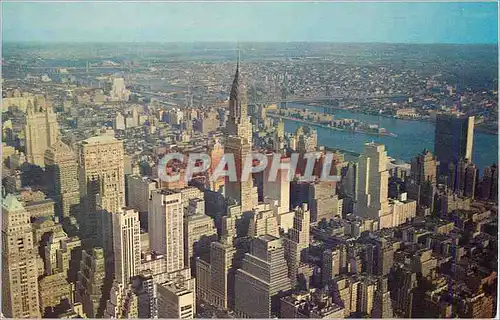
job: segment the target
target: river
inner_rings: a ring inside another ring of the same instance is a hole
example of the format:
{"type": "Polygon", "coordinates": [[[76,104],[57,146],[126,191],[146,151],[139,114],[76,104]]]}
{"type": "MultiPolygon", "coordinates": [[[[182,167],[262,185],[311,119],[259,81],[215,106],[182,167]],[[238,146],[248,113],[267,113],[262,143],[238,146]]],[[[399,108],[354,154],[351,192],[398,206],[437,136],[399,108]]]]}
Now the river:
{"type": "MultiPolygon", "coordinates": [[[[434,139],[435,123],[424,121],[406,120],[370,115],[343,110],[332,110],[330,113],[335,115],[336,118],[348,118],[355,119],[372,124],[377,124],[390,132],[396,133],[398,137],[366,135],[367,134],[344,131],[338,131],[319,127],[315,127],[318,133],[318,144],[333,148],[347,150],[359,153],[363,151],[365,142],[373,141],[383,143],[386,147],[389,156],[409,162],[415,156],[425,148],[434,152],[434,139]]],[[[498,136],[491,134],[475,131],[474,135],[473,156],[473,161],[479,168],[481,176],[484,168],[498,161],[498,136]]],[[[322,107],[316,106],[310,106],[293,103],[288,103],[289,108],[306,108],[312,111],[324,112],[322,107]]],[[[294,132],[301,124],[291,120],[284,120],[286,132],[294,132]]]]}

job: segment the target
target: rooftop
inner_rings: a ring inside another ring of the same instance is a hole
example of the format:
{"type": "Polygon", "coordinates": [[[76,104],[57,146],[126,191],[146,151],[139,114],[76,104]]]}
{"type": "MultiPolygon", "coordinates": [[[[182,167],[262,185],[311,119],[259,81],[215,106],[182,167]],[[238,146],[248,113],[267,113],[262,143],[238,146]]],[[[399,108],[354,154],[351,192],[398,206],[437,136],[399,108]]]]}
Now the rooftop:
{"type": "Polygon", "coordinates": [[[82,141],[82,144],[97,144],[104,143],[102,144],[109,143],[114,143],[120,141],[115,138],[111,136],[107,135],[100,135],[102,136],[98,136],[92,137],[82,141]]]}

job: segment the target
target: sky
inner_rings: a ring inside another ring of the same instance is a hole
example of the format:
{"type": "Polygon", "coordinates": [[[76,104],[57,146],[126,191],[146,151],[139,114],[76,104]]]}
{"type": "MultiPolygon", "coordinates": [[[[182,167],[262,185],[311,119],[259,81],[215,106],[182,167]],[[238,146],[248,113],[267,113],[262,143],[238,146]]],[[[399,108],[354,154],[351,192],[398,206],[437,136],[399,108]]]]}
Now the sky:
{"type": "Polygon", "coordinates": [[[398,3],[390,2],[359,2],[355,3],[335,2],[262,2],[255,3],[201,2],[194,3],[156,2],[142,3],[130,2],[3,2],[2,3],[2,41],[73,42],[197,42],[201,41],[242,42],[264,42],[317,41],[363,43],[371,42],[392,43],[498,43],[498,6],[496,2],[485,3],[417,2],[398,3]]]}

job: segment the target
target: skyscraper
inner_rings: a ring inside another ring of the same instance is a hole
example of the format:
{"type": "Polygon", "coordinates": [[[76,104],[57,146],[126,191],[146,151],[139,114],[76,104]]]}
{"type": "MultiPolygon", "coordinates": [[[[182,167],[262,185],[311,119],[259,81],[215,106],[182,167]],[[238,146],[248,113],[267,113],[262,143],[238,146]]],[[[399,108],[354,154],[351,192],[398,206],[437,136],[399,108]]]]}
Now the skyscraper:
{"type": "Polygon", "coordinates": [[[25,141],[27,161],[32,164],[42,167],[44,167],[44,155],[46,150],[55,143],[59,134],[59,130],[56,116],[50,106],[49,106],[44,109],[37,104],[33,106],[31,102],[28,103],[25,119],[25,141]]]}
{"type": "Polygon", "coordinates": [[[243,138],[247,144],[252,144],[252,128],[249,116],[248,115],[248,108],[247,89],[240,72],[239,63],[239,59],[238,61],[236,72],[233,81],[230,93],[229,108],[229,117],[226,130],[228,135],[237,136],[243,138]]]}
{"type": "Polygon", "coordinates": [[[76,301],[82,303],[85,315],[90,318],[98,318],[104,315],[108,295],[106,291],[112,289],[106,285],[105,264],[104,250],[101,248],[94,248],[91,252],[83,251],[82,256],[80,270],[78,273],[78,280],[76,284],[76,301]]]}
{"type": "Polygon", "coordinates": [[[78,178],[78,165],[75,152],[68,146],[59,140],[45,152],[45,163],[46,171],[49,177],[51,189],[50,191],[51,197],[56,201],[56,214],[61,218],[76,214],[78,206],[80,202],[80,194],[78,178]]]}
{"type": "Polygon", "coordinates": [[[357,215],[373,219],[379,222],[379,228],[392,227],[392,218],[389,212],[388,191],[388,184],[389,174],[387,168],[387,154],[384,145],[373,143],[365,143],[365,150],[359,159],[359,182],[357,190],[357,201],[355,211],[357,215]]]}
{"type": "Polygon", "coordinates": [[[485,200],[496,201],[498,198],[498,171],[497,166],[498,165],[494,164],[484,169],[484,174],[480,186],[480,197],[485,200]]]}
{"type": "Polygon", "coordinates": [[[238,316],[252,318],[271,318],[272,315],[277,313],[280,297],[291,289],[291,285],[285,260],[283,244],[281,239],[267,235],[253,239],[251,245],[250,252],[245,254],[241,269],[236,270],[235,281],[235,311],[238,316]]]}
{"type": "Polygon", "coordinates": [[[225,182],[225,178],[221,177],[215,181],[211,181],[210,177],[216,169],[224,154],[224,148],[220,142],[219,138],[214,138],[212,142],[208,147],[208,151],[211,161],[210,167],[207,171],[208,175],[206,181],[206,187],[213,191],[217,192],[221,192],[225,182]]]}
{"type": "Polygon", "coordinates": [[[115,281],[125,286],[129,283],[130,279],[137,274],[140,267],[141,255],[140,230],[139,216],[138,212],[132,209],[124,208],[115,213],[111,213],[113,244],[113,248],[115,275],[115,281]]]}
{"type": "Polygon", "coordinates": [[[226,153],[234,155],[235,164],[237,176],[237,181],[230,181],[229,177],[226,177],[225,186],[225,196],[237,202],[242,208],[243,212],[249,211],[257,204],[258,200],[257,188],[253,188],[253,180],[251,175],[242,178],[243,166],[247,155],[251,154],[252,150],[252,128],[249,117],[247,113],[247,89],[240,74],[239,61],[231,89],[229,104],[229,117],[226,130],[227,134],[225,148],[226,153]]]}
{"type": "Polygon", "coordinates": [[[288,276],[294,285],[296,280],[298,267],[301,261],[301,258],[307,256],[307,250],[310,244],[310,212],[308,209],[307,204],[303,204],[302,207],[297,207],[294,211],[295,214],[293,222],[293,227],[289,230],[287,239],[285,239],[285,254],[288,265],[288,276]]]}
{"type": "Polygon", "coordinates": [[[191,267],[193,276],[195,272],[194,258],[204,255],[208,255],[210,251],[210,242],[217,240],[217,230],[214,224],[214,220],[205,214],[205,201],[201,199],[190,199],[190,206],[188,210],[188,215],[184,217],[184,262],[186,267],[191,267]]]}
{"type": "Polygon", "coordinates": [[[3,316],[10,318],[40,318],[39,302],[38,273],[36,254],[30,222],[30,218],[28,213],[14,195],[8,194],[2,201],[2,310],[3,316]]]}
{"type": "Polygon", "coordinates": [[[149,202],[148,217],[148,230],[150,241],[150,249],[160,254],[164,254],[167,262],[166,272],[172,272],[180,270],[184,268],[184,248],[183,225],[183,216],[182,195],[180,193],[165,189],[153,191],[149,202]]]}
{"type": "Polygon", "coordinates": [[[414,180],[416,184],[422,184],[425,182],[436,183],[437,167],[438,163],[435,156],[428,150],[423,150],[423,152],[411,160],[411,176],[414,180]]]}
{"type": "Polygon", "coordinates": [[[127,89],[126,91],[125,82],[126,81],[122,78],[114,78],[112,81],[112,85],[110,93],[111,100],[114,101],[128,101],[130,93],[127,89]]]}
{"type": "Polygon", "coordinates": [[[193,319],[196,311],[195,300],[195,293],[191,290],[172,282],[168,282],[157,286],[158,304],[158,317],[161,318],[184,319],[193,319]]]}
{"type": "Polygon", "coordinates": [[[210,257],[210,279],[211,286],[210,286],[212,298],[213,299],[212,304],[219,307],[224,308],[233,307],[234,301],[234,272],[232,272],[233,260],[237,251],[234,247],[232,236],[222,238],[220,242],[214,242],[211,244],[210,257]]]}
{"type": "MultiPolygon", "coordinates": [[[[277,200],[279,204],[279,214],[289,212],[290,208],[290,182],[289,178],[290,162],[290,158],[282,158],[281,160],[282,166],[286,166],[286,169],[281,169],[277,171],[276,179],[272,179],[272,181],[269,181],[271,166],[267,166],[264,172],[263,187],[263,193],[265,197],[270,199],[277,200]]],[[[270,154],[268,157],[268,162],[272,164],[272,157],[270,154]]]]}
{"type": "Polygon", "coordinates": [[[80,194],[83,201],[82,205],[85,216],[81,217],[86,226],[86,235],[89,237],[95,237],[98,229],[98,222],[96,211],[98,206],[104,210],[111,212],[118,212],[125,204],[124,157],[123,143],[113,137],[107,136],[97,136],[82,141],[79,145],[78,157],[79,163],[79,170],[80,194]]]}
{"type": "Polygon", "coordinates": [[[437,159],[440,163],[440,174],[445,174],[447,171],[450,164],[457,165],[459,160],[464,159],[472,160],[473,139],[474,131],[474,118],[473,116],[438,114],[436,118],[435,135],[435,142],[434,149],[437,159]]]}
{"type": "Polygon", "coordinates": [[[312,129],[311,127],[305,126],[301,126],[295,131],[294,136],[295,141],[296,145],[296,151],[303,153],[312,152],[316,150],[317,146],[317,131],[312,129]]]}

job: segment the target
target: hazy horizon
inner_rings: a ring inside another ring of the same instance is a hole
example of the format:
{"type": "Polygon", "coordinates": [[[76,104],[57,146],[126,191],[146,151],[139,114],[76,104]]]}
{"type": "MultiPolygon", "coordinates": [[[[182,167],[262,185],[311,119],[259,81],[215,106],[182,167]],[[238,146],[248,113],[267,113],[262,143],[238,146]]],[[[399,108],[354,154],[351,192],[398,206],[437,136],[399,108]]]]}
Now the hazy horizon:
{"type": "Polygon", "coordinates": [[[328,44],[351,45],[411,45],[420,46],[431,45],[454,46],[490,46],[497,47],[498,43],[461,43],[431,42],[427,43],[423,42],[419,43],[406,42],[356,42],[324,41],[115,41],[117,42],[109,41],[35,41],[37,40],[29,41],[6,40],[8,41],[1,41],[5,44],[13,43],[11,44],[204,44],[202,43],[211,44],[279,44],[307,43],[316,44],[328,44]]]}
{"type": "Polygon", "coordinates": [[[181,2],[145,3],[125,2],[2,2],[3,42],[80,43],[254,43],[283,43],[287,42],[413,44],[498,44],[498,6],[496,2],[469,3],[459,2],[352,2],[259,2],[253,3],[229,2],[181,2]]]}

